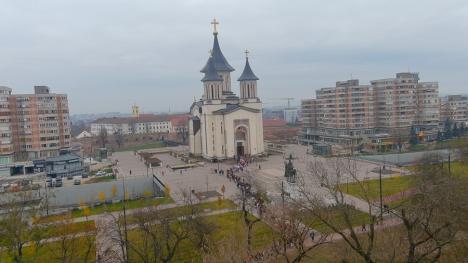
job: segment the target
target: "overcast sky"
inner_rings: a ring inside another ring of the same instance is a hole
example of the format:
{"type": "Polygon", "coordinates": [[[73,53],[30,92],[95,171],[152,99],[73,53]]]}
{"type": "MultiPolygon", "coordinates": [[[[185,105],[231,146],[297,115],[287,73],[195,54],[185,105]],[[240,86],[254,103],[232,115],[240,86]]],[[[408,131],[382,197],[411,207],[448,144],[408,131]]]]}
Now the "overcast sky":
{"type": "MultiPolygon", "coordinates": [[[[351,75],[365,83],[372,79],[392,77],[396,72],[412,70],[420,73],[421,81],[439,81],[441,93],[468,93],[468,0],[319,0],[262,0],[233,0],[229,1],[209,0],[81,0],[77,1],[57,0],[0,0],[0,85],[11,87],[15,93],[31,93],[34,85],[49,85],[53,92],[68,94],[71,114],[114,111],[129,112],[133,103],[137,103],[145,111],[187,111],[194,97],[200,98],[202,92],[201,75],[199,71],[206,61],[212,44],[212,32],[210,21],[215,17],[220,21],[219,30],[220,45],[225,56],[235,69],[232,79],[237,79],[243,69],[245,48],[250,49],[251,65],[259,79],[259,93],[265,103],[279,102],[273,98],[293,97],[297,99],[313,97],[315,89],[334,85],[335,81],[349,79],[351,75]]],[[[238,83],[233,81],[233,88],[237,93],[238,83]]]]}

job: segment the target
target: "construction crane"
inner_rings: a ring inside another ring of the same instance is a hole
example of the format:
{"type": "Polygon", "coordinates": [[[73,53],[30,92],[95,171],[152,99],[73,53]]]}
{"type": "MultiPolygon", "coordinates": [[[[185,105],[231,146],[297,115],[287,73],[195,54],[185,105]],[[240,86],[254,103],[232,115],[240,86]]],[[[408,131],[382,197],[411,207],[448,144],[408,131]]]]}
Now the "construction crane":
{"type": "Polygon", "coordinates": [[[287,105],[288,107],[286,108],[290,109],[291,107],[291,101],[295,100],[295,98],[290,97],[286,98],[274,98],[269,100],[287,100],[287,105]]]}

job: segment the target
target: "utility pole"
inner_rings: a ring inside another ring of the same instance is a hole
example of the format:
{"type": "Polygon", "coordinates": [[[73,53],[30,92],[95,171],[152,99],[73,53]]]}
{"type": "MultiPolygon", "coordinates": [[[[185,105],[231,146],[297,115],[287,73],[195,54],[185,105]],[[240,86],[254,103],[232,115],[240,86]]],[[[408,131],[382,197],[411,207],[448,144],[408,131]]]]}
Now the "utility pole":
{"type": "Polygon", "coordinates": [[[380,167],[379,172],[379,186],[380,192],[379,190],[380,194],[380,217],[382,221],[383,219],[383,206],[382,189],[382,167],[380,167]]]}

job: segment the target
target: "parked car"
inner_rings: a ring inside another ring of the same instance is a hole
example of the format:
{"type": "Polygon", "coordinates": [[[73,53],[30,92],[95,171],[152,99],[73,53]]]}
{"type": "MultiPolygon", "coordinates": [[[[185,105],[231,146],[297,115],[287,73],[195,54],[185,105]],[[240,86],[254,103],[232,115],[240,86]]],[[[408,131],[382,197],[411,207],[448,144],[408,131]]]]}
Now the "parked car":
{"type": "Polygon", "coordinates": [[[67,178],[67,180],[72,180],[73,179],[73,175],[68,175],[67,178]]]}
{"type": "Polygon", "coordinates": [[[103,176],[107,174],[103,171],[98,171],[96,174],[96,176],[103,176]]]}
{"type": "Polygon", "coordinates": [[[62,178],[57,178],[56,181],[55,187],[62,187],[63,185],[63,183],[62,178]]]}
{"type": "Polygon", "coordinates": [[[82,178],[88,178],[88,172],[87,174],[86,172],[82,174],[82,178]]]}
{"type": "Polygon", "coordinates": [[[48,177],[46,179],[46,183],[48,187],[52,187],[52,178],[48,177]]]}
{"type": "Polygon", "coordinates": [[[81,183],[81,179],[77,178],[78,179],[74,179],[74,185],[80,185],[81,183]]]}

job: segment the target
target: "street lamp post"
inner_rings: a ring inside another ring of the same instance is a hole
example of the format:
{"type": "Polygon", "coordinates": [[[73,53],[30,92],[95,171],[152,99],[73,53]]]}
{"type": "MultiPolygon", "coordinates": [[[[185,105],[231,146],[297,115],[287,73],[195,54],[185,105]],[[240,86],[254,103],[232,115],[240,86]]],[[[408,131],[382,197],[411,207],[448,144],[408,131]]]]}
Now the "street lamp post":
{"type": "MultiPolygon", "coordinates": [[[[126,208],[126,195],[125,178],[125,174],[123,174],[122,186],[123,188],[123,206],[124,224],[125,243],[125,253],[124,258],[125,258],[127,262],[129,258],[128,257],[129,254],[128,249],[128,234],[127,227],[126,208]]],[[[132,173],[131,169],[129,172],[130,176],[131,176],[132,173]]]]}
{"type": "Polygon", "coordinates": [[[379,172],[379,188],[380,192],[379,190],[380,200],[380,217],[382,221],[383,219],[383,206],[382,189],[382,167],[380,167],[379,172]]]}

